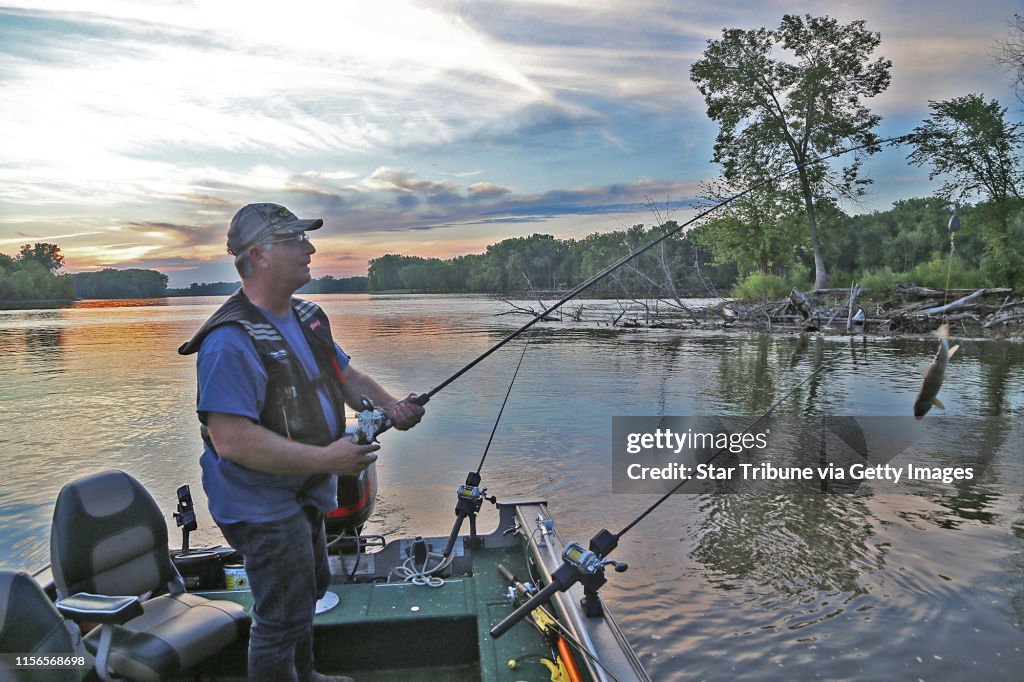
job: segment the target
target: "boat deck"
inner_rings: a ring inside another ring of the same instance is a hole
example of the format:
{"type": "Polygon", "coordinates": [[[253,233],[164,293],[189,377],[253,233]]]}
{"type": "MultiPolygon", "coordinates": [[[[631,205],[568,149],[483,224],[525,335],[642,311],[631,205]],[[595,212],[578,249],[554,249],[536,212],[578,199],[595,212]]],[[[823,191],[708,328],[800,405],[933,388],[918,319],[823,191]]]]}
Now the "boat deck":
{"type": "MultiPolygon", "coordinates": [[[[442,587],[380,582],[331,585],[331,591],[338,595],[340,604],[314,618],[314,648],[320,672],[351,675],[360,682],[379,680],[397,681],[429,679],[433,682],[480,680],[551,680],[550,673],[538,659],[550,656],[549,648],[535,627],[523,622],[495,641],[488,630],[514,610],[508,599],[508,583],[497,570],[500,563],[522,580],[529,580],[522,550],[515,546],[473,550],[473,574],[449,578],[442,587]],[[508,667],[509,660],[518,660],[515,670],[508,667]]],[[[221,679],[244,679],[246,642],[240,642],[234,649],[217,658],[215,667],[204,671],[221,679]]],[[[203,592],[207,596],[235,601],[249,608],[253,602],[249,591],[203,592]]]]}

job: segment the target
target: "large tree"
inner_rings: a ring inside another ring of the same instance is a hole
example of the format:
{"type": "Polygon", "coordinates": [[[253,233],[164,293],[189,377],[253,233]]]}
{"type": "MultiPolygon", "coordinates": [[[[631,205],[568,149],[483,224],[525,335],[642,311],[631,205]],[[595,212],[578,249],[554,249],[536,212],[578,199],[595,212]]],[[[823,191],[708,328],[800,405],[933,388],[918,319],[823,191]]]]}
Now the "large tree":
{"type": "Polygon", "coordinates": [[[1021,160],[1021,152],[1024,148],[1024,124],[1007,122],[1006,109],[996,100],[985,101],[984,96],[972,93],[952,100],[930,103],[931,115],[913,131],[912,142],[914,150],[907,159],[915,165],[931,165],[930,178],[943,177],[945,181],[937,194],[946,200],[962,200],[978,197],[986,199],[989,215],[985,230],[986,252],[983,264],[989,275],[1007,284],[1013,284],[1024,272],[1019,252],[1010,235],[1010,218],[1024,191],[1024,167],[1021,160]]]}
{"type": "Polygon", "coordinates": [[[815,288],[825,288],[827,277],[815,207],[816,200],[832,191],[845,196],[858,196],[869,181],[861,176],[862,152],[855,154],[852,162],[840,169],[809,162],[849,146],[861,147],[864,153],[876,152],[878,139],[873,130],[881,120],[861,102],[884,91],[889,86],[891,61],[883,58],[870,59],[880,43],[880,34],[866,30],[864,20],[843,25],[831,17],[785,15],[777,29],[724,29],[721,40],[710,40],[702,58],[691,66],[691,77],[706,100],[708,116],[720,124],[712,159],[723,166],[723,175],[729,183],[755,184],[778,172],[786,162],[796,164],[799,170],[781,188],[801,200],[806,215],[815,265],[815,288]]]}
{"type": "Polygon", "coordinates": [[[37,243],[33,244],[23,244],[20,248],[18,259],[25,263],[33,261],[37,262],[52,274],[56,274],[64,265],[65,261],[64,257],[59,246],[48,243],[37,243]]]}
{"type": "Polygon", "coordinates": [[[1016,14],[1009,24],[1009,34],[1004,40],[997,40],[995,58],[997,64],[1013,76],[1013,83],[1018,99],[1024,104],[1024,15],[1016,14]]]}

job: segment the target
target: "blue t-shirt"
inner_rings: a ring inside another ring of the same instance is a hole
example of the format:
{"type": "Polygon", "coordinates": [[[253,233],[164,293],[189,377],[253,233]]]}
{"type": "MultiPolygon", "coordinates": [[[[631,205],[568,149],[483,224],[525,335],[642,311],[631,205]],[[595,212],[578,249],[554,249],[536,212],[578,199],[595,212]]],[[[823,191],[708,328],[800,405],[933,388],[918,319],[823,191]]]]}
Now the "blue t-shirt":
{"type": "MultiPolygon", "coordinates": [[[[211,514],[218,523],[227,524],[243,521],[264,522],[282,519],[294,515],[304,506],[312,505],[324,512],[337,507],[337,481],[335,476],[321,477],[316,484],[304,489],[310,479],[307,475],[274,474],[253,470],[220,457],[207,444],[200,460],[203,471],[203,482],[211,514]]],[[[205,422],[206,414],[212,412],[242,416],[257,422],[264,406],[268,376],[250,337],[240,325],[226,324],[212,331],[204,340],[199,351],[197,363],[200,399],[197,408],[200,418],[205,422]]],[[[294,314],[281,318],[260,309],[261,313],[274,325],[301,361],[311,379],[319,375],[318,366],[294,314]]],[[[332,438],[341,436],[343,422],[334,411],[326,389],[320,388],[318,393],[332,438]]],[[[339,367],[348,365],[348,356],[335,344],[339,367]]]]}

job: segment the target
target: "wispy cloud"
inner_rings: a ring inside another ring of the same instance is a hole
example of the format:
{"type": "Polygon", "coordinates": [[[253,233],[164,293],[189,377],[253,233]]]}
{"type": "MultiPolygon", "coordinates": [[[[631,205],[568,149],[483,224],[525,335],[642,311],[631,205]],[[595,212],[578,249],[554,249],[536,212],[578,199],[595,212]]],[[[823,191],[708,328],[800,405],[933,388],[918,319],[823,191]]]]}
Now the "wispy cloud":
{"type": "MultiPolygon", "coordinates": [[[[708,164],[715,127],[706,120],[703,100],[688,81],[688,67],[724,26],[774,26],[785,12],[829,13],[844,21],[863,18],[884,36],[880,53],[894,61],[893,85],[873,106],[902,125],[926,114],[926,102],[972,91],[1008,95],[1003,77],[988,66],[988,48],[1017,8],[1014,0],[979,3],[867,0],[856,3],[733,0],[727,4],[697,5],[659,1],[521,0],[514,2],[383,0],[371,3],[252,3],[239,0],[153,1],[10,0],[0,12],[0,203],[0,246],[34,239],[59,241],[71,263],[85,267],[129,262],[185,270],[224,258],[222,233],[236,208],[252,200],[281,201],[300,214],[325,216],[333,230],[321,237],[317,263],[359,269],[372,252],[430,236],[433,253],[469,250],[528,226],[570,232],[618,227],[619,216],[643,214],[647,195],[685,203],[716,169],[708,164]]],[[[921,184],[921,174],[894,181],[889,192],[921,184]]]]}

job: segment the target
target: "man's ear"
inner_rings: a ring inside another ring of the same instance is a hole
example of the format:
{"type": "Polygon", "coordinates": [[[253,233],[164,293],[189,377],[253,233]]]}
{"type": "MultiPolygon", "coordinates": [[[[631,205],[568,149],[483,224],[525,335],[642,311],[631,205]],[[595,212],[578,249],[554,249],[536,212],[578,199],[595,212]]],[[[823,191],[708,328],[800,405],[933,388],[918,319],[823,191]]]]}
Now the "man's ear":
{"type": "Polygon", "coordinates": [[[248,248],[248,255],[250,262],[256,265],[265,264],[266,260],[265,256],[266,250],[258,245],[253,245],[248,248]]]}

